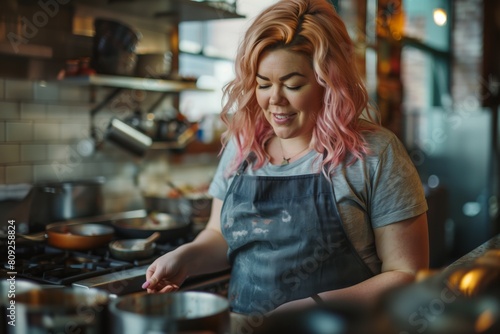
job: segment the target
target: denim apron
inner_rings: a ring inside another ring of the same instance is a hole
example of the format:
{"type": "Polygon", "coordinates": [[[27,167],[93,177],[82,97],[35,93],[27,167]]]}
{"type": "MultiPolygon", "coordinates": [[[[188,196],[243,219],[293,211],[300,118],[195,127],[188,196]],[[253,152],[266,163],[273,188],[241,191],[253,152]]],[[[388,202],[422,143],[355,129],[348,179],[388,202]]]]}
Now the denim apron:
{"type": "Polygon", "coordinates": [[[281,177],[244,175],[249,162],[245,160],[239,168],[225,198],[221,214],[221,224],[222,232],[228,244],[228,259],[232,266],[228,297],[233,312],[246,314],[257,313],[264,314],[289,301],[309,297],[321,292],[350,286],[370,278],[373,274],[359,256],[347,237],[337,209],[333,186],[322,173],[281,177]]]}

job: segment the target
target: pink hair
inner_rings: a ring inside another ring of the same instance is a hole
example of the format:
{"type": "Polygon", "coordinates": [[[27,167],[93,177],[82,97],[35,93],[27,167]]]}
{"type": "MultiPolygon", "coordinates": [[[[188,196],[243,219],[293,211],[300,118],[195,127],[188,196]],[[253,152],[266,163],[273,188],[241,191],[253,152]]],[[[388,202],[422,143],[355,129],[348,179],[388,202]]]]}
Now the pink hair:
{"type": "Polygon", "coordinates": [[[265,143],[274,133],[257,102],[255,94],[257,70],[260,56],[264,51],[283,49],[301,53],[310,59],[318,81],[325,89],[323,109],[310,117],[316,117],[316,126],[313,132],[311,145],[317,152],[326,153],[323,165],[329,164],[329,173],[345,159],[349,152],[353,158],[351,163],[369,153],[360,131],[372,131],[376,128],[374,119],[368,114],[371,123],[359,121],[361,114],[370,109],[367,92],[362,79],[356,68],[355,61],[354,47],[343,22],[330,3],[326,0],[282,0],[264,10],[253,22],[247,31],[239,47],[235,63],[235,77],[223,90],[227,100],[220,115],[228,128],[223,137],[224,146],[231,138],[235,140],[238,152],[229,170],[234,171],[251,151],[256,155],[255,169],[261,167],[266,161],[268,156],[265,150],[265,143]]]}

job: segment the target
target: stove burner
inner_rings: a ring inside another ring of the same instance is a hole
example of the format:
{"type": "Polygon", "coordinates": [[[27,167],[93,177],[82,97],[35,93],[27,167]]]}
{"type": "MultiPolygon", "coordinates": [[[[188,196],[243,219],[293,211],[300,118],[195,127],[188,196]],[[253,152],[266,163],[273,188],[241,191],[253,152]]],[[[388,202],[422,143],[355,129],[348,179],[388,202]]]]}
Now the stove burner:
{"type": "Polygon", "coordinates": [[[64,251],[51,247],[45,246],[43,253],[22,259],[18,259],[16,269],[18,276],[48,284],[52,284],[67,285],[79,280],[120,270],[129,268],[134,266],[130,263],[116,260],[96,254],[92,254],[92,252],[84,253],[72,251],[64,251]]]}

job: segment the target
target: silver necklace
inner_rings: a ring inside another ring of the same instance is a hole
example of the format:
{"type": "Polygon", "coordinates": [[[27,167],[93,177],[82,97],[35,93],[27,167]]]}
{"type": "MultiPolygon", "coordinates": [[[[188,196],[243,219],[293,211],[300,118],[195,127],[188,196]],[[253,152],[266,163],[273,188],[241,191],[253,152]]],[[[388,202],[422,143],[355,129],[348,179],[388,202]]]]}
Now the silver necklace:
{"type": "Polygon", "coordinates": [[[278,137],[278,140],[280,145],[282,156],[282,160],[281,165],[287,165],[289,164],[291,159],[295,158],[297,156],[302,153],[310,147],[308,146],[307,146],[302,150],[294,155],[288,158],[285,157],[284,151],[282,145],[281,141],[278,137]]]}

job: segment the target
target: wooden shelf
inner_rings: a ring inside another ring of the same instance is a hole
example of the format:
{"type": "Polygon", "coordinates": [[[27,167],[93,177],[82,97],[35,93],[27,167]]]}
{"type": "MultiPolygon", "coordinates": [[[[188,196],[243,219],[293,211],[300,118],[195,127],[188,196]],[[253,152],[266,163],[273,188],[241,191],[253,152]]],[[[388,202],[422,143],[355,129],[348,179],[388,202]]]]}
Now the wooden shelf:
{"type": "Polygon", "coordinates": [[[205,1],[183,0],[79,0],[82,4],[102,7],[119,13],[156,19],[171,19],[178,22],[219,20],[224,19],[243,18],[246,17],[238,14],[235,7],[222,1],[205,1]]]}
{"type": "Polygon", "coordinates": [[[188,90],[192,90],[209,91],[207,90],[197,88],[196,82],[188,81],[167,80],[159,79],[119,76],[104,75],[96,74],[98,75],[68,77],[58,82],[65,84],[88,86],[98,86],[119,88],[151,91],[166,92],[171,92],[173,93],[188,90]]]}

